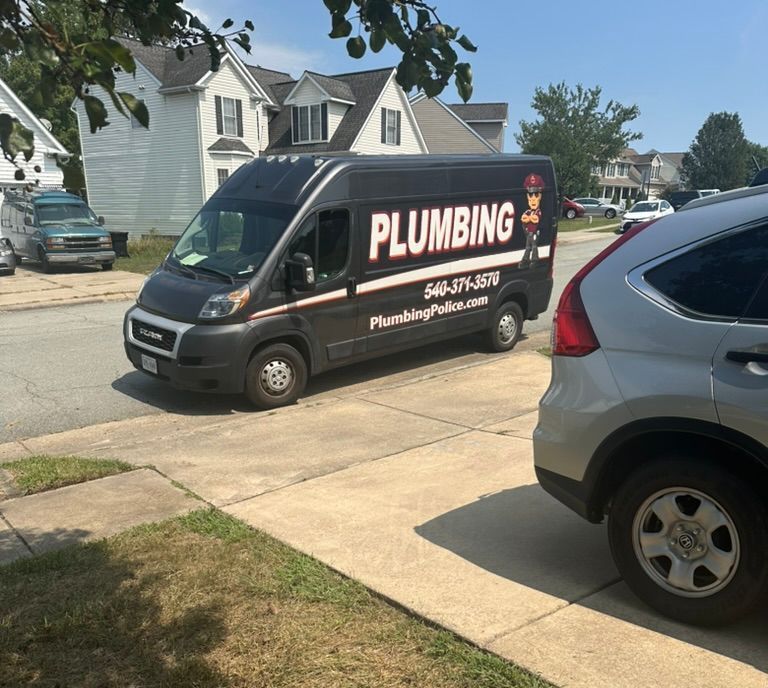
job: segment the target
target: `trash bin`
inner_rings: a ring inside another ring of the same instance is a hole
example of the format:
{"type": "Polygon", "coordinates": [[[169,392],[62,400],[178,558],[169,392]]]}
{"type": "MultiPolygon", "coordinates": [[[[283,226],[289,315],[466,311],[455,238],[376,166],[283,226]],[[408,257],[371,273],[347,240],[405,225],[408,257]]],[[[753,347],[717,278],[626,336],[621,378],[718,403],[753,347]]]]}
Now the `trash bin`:
{"type": "Polygon", "coordinates": [[[113,248],[117,257],[129,257],[127,245],[128,241],[128,231],[115,231],[109,230],[112,240],[113,248]]]}

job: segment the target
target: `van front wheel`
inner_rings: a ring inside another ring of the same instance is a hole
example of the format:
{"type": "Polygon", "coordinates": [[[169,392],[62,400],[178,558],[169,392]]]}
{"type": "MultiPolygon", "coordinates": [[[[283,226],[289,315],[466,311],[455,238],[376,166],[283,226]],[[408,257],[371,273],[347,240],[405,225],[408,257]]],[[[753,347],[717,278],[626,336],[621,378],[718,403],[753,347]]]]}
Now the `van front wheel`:
{"type": "Polygon", "coordinates": [[[250,402],[259,409],[267,410],[295,403],[306,386],[307,378],[307,367],[303,357],[295,348],[286,344],[274,344],[266,347],[255,354],[246,369],[245,392],[250,402]]]}
{"type": "Polygon", "coordinates": [[[495,316],[491,327],[486,334],[487,343],[493,351],[502,352],[511,350],[516,344],[522,333],[524,318],[521,307],[515,302],[505,302],[498,310],[495,316]]]}

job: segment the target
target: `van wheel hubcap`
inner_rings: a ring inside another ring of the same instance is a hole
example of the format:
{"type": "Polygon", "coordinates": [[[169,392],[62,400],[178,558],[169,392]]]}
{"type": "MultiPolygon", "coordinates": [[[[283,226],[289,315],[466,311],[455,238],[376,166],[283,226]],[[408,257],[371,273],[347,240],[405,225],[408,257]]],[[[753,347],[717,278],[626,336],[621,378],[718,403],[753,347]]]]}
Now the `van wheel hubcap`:
{"type": "Polygon", "coordinates": [[[736,571],[740,556],[738,533],[730,516],[714,499],[698,491],[684,488],[672,488],[657,493],[648,498],[637,512],[633,526],[633,544],[635,553],[647,574],[661,587],[677,595],[687,597],[705,597],[715,594],[729,583],[736,571]]]}
{"type": "Polygon", "coordinates": [[[501,342],[505,344],[513,340],[516,334],[517,324],[513,315],[507,313],[500,319],[498,327],[498,335],[501,342]]]}
{"type": "Polygon", "coordinates": [[[261,370],[260,380],[262,388],[266,393],[274,396],[283,394],[292,386],[294,379],[294,372],[292,367],[287,361],[279,359],[267,362],[261,370]]]}

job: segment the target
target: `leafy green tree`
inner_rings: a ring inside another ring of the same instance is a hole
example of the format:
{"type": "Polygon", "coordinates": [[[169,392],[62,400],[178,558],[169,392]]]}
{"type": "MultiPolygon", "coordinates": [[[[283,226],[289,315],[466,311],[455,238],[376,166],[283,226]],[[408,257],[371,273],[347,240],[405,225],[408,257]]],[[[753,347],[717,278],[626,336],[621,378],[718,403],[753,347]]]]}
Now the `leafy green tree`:
{"type": "MultiPolygon", "coordinates": [[[[115,75],[120,71],[135,74],[136,65],[130,50],[116,40],[115,36],[128,35],[147,45],[159,42],[175,48],[177,59],[182,60],[194,49],[206,49],[210,57],[212,70],[218,69],[222,50],[228,39],[250,53],[250,33],[255,27],[249,19],[237,30],[230,18],[214,31],[182,5],[182,0],[79,0],[74,10],[70,4],[37,0],[0,0],[0,53],[24,56],[39,66],[39,79],[32,85],[28,96],[37,107],[54,107],[61,85],[68,85],[76,97],[83,100],[92,133],[109,125],[105,104],[91,91],[94,85],[104,90],[117,111],[126,116],[130,113],[144,126],[149,126],[149,114],[143,103],[130,93],[115,91],[115,75]],[[68,8],[60,13],[50,9],[60,4],[68,8]]],[[[369,47],[377,53],[389,42],[404,55],[397,69],[397,81],[407,91],[419,86],[431,97],[438,95],[454,77],[460,97],[467,101],[472,94],[472,73],[470,64],[459,62],[454,45],[472,53],[477,49],[459,29],[441,21],[435,9],[421,0],[322,0],[331,15],[331,38],[347,38],[347,53],[354,58],[361,58],[369,47]],[[359,35],[352,36],[356,24],[359,35]]],[[[20,154],[28,161],[33,153],[33,135],[9,114],[0,114],[0,148],[4,156],[13,163],[20,154]]],[[[23,179],[25,174],[19,168],[16,178],[23,179]]]]}
{"type": "Polygon", "coordinates": [[[744,184],[748,185],[758,170],[763,168],[768,167],[768,147],[748,140],[747,145],[747,173],[744,184]]]}
{"type": "Polygon", "coordinates": [[[553,158],[561,192],[567,195],[579,195],[594,185],[595,179],[591,169],[595,165],[603,165],[618,157],[631,141],[641,138],[641,134],[628,131],[625,127],[639,116],[637,105],[625,106],[611,99],[602,109],[600,103],[602,92],[600,86],[588,89],[579,84],[572,90],[564,82],[556,85],[550,84],[547,89],[536,88],[531,106],[538,114],[538,120],[531,122],[521,121],[516,140],[523,153],[549,155],[553,158]]]}
{"type": "Polygon", "coordinates": [[[723,191],[743,186],[747,173],[747,164],[749,148],[738,113],[719,112],[710,114],[698,132],[682,162],[682,173],[689,189],[704,189],[717,188],[723,191]]]}

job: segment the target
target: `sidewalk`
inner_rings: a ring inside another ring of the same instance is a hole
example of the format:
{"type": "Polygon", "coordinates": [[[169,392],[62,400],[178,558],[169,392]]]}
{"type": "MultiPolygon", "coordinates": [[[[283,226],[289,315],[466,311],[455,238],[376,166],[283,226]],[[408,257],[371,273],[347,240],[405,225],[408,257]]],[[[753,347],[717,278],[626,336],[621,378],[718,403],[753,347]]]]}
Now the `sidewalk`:
{"type": "MultiPolygon", "coordinates": [[[[587,688],[659,688],[695,682],[699,688],[768,686],[768,619],[764,613],[725,629],[696,629],[669,622],[642,605],[620,581],[610,557],[604,527],[588,524],[544,493],[534,480],[531,441],[538,401],[549,380],[550,360],[532,351],[521,351],[405,379],[402,374],[358,387],[334,390],[333,395],[268,414],[186,415],[161,414],[0,445],[0,461],[38,453],[112,457],[140,465],[151,464],[210,503],[356,579],[383,596],[505,658],[538,673],[558,685],[587,688]]],[[[41,500],[8,512],[14,500],[0,506],[6,520],[40,549],[57,538],[56,532],[88,531],[86,538],[106,534],[115,518],[77,513],[99,503],[95,496],[65,487],[77,506],[68,512],[41,500]]],[[[125,497],[116,479],[136,475],[130,473],[97,481],[102,506],[136,501],[140,519],[152,518],[165,496],[125,497]]],[[[192,508],[182,498],[174,509],[192,508]]]]}
{"type": "Polygon", "coordinates": [[[0,564],[8,563],[18,558],[53,550],[72,544],[108,537],[140,524],[163,520],[199,508],[203,504],[154,471],[147,468],[37,494],[0,501],[0,564]]]}
{"type": "Polygon", "coordinates": [[[0,311],[5,311],[115,300],[125,300],[134,298],[144,278],[143,275],[115,270],[108,272],[86,268],[74,268],[70,271],[45,274],[35,265],[24,263],[18,267],[14,277],[0,277],[0,311]]]}

